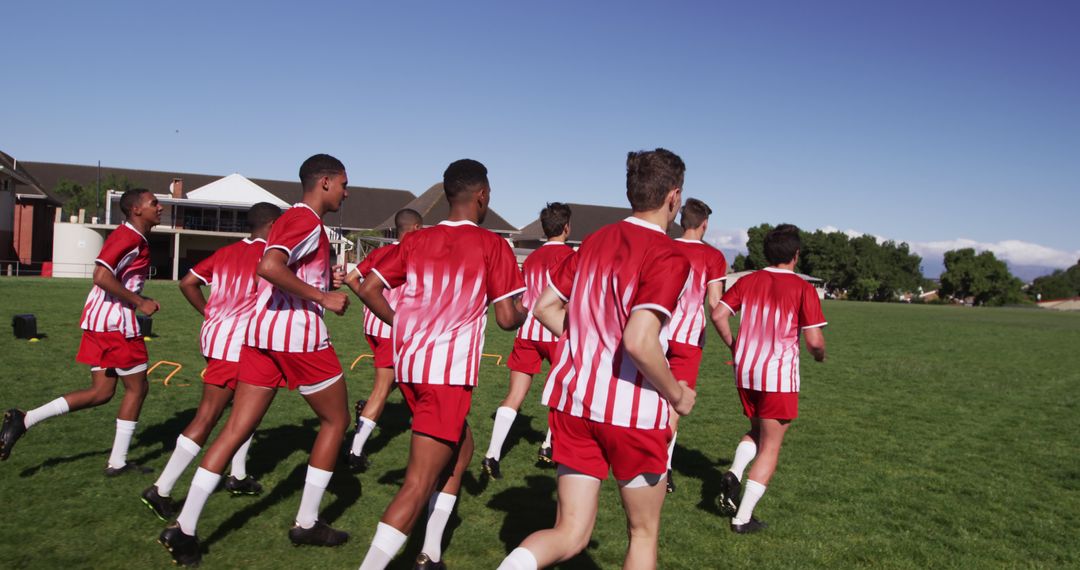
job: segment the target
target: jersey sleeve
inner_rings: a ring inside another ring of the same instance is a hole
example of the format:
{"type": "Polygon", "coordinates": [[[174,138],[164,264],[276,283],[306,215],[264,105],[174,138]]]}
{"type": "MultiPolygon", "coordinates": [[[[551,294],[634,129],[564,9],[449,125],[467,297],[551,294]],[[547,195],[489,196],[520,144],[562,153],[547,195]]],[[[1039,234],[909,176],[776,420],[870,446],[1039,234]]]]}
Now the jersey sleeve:
{"type": "Polygon", "coordinates": [[[642,309],[648,309],[663,313],[669,319],[687,284],[690,268],[689,260],[683,255],[673,248],[664,249],[654,248],[660,250],[659,254],[646,256],[631,303],[630,312],[642,309]]]}
{"type": "Polygon", "coordinates": [[[816,291],[812,285],[804,282],[803,292],[799,310],[799,325],[800,329],[824,327],[827,324],[821,308],[821,304],[816,291]]]}
{"type": "Polygon", "coordinates": [[[125,225],[111,233],[105,241],[101,250],[95,260],[96,263],[109,269],[114,275],[129,264],[138,254],[142,238],[133,230],[129,230],[125,225]]]}
{"type": "Polygon", "coordinates": [[[569,300],[569,297],[572,291],[574,279],[577,270],[578,260],[578,256],[577,252],[572,252],[567,255],[558,263],[549,269],[549,279],[548,286],[554,290],[564,302],[569,300]]]}
{"type": "Polygon", "coordinates": [[[356,268],[361,277],[367,277],[378,262],[395,248],[397,247],[393,245],[386,245],[371,251],[360,263],[356,268]]]}
{"type": "MultiPolygon", "coordinates": [[[[408,253],[412,248],[415,232],[405,236],[393,250],[375,260],[367,274],[373,274],[381,280],[388,289],[393,289],[405,283],[406,279],[406,264],[408,257],[408,253]]],[[[367,275],[361,271],[362,277],[367,275]]]]}
{"type": "Polygon", "coordinates": [[[743,300],[743,280],[739,279],[727,292],[725,292],[720,302],[725,306],[734,314],[738,313],[741,308],[743,300]]]}
{"type": "Polygon", "coordinates": [[[488,260],[486,284],[487,296],[491,303],[495,303],[509,297],[522,292],[526,289],[522,274],[517,264],[516,258],[508,243],[500,238],[494,238],[498,240],[493,253],[488,260]]]}
{"type": "Polygon", "coordinates": [[[190,273],[199,279],[206,285],[211,285],[213,281],[214,269],[221,251],[224,250],[218,250],[217,252],[197,263],[194,267],[190,269],[190,273]]]}
{"type": "Polygon", "coordinates": [[[706,268],[706,285],[716,282],[720,282],[726,274],[727,268],[727,262],[722,252],[715,250],[710,256],[706,268]]]}
{"type": "Polygon", "coordinates": [[[323,230],[321,222],[312,214],[302,212],[287,219],[279,219],[273,226],[267,240],[266,250],[277,249],[284,251],[288,256],[287,265],[291,265],[318,249],[320,234],[323,230]]]}

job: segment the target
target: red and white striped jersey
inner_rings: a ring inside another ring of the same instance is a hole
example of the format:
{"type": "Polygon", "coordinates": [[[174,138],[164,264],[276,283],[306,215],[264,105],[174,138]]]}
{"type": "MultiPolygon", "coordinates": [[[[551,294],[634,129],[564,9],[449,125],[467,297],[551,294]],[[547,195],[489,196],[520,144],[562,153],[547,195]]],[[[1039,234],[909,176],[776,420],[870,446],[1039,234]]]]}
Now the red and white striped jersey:
{"type": "Polygon", "coordinates": [[[204,309],[204,321],[201,328],[200,341],[202,353],[205,357],[234,362],[238,362],[248,324],[254,312],[258,288],[257,268],[265,249],[266,241],[262,239],[245,239],[220,249],[197,264],[189,271],[205,284],[213,287],[204,309]]]}
{"type": "Polygon", "coordinates": [[[557,340],[555,336],[540,323],[532,313],[536,302],[549,282],[549,271],[566,257],[573,253],[573,248],[562,242],[549,241],[525,258],[522,268],[525,282],[526,290],[522,298],[523,305],[528,312],[525,322],[517,331],[516,338],[526,340],[544,342],[553,342],[557,340]]]}
{"type": "MultiPolygon", "coordinates": [[[[649,309],[662,314],[665,321],[670,318],[686,285],[690,264],[659,226],[631,216],[623,221],[606,226],[586,238],[579,249],[552,270],[550,285],[566,302],[568,328],[560,339],[556,358],[544,387],[543,403],[562,412],[605,424],[642,429],[660,429],[668,426],[668,403],[625,353],[622,337],[631,313],[636,310],[649,309]]],[[[660,342],[666,352],[667,341],[666,328],[661,327],[660,342]]]]}
{"type": "Polygon", "coordinates": [[[820,301],[813,286],[792,272],[770,267],[750,274],[739,279],[720,301],[734,313],[742,311],[734,352],[735,375],[738,385],[745,389],[769,392],[798,392],[800,385],[799,361],[800,349],[800,330],[807,328],[823,327],[827,324],[822,313],[820,301]]]}
{"type": "MultiPolygon", "coordinates": [[[[150,266],[150,256],[149,245],[146,237],[126,221],[107,237],[95,263],[109,269],[126,289],[141,294],[145,281],[149,278],[150,266]]],[[[133,338],[139,335],[134,305],[112,295],[95,285],[88,295],[80,321],[80,328],[87,331],[100,332],[120,332],[127,338],[133,338]]]]}
{"type": "MultiPolygon", "coordinates": [[[[392,339],[391,327],[373,314],[366,305],[363,309],[363,316],[364,334],[383,339],[392,339]]],[[[362,279],[370,274],[372,267],[382,259],[393,252],[399,242],[394,243],[377,248],[369,253],[357,267],[362,279]]],[[[395,289],[383,289],[383,295],[390,307],[394,309],[403,289],[399,287],[395,289]]]]}
{"type": "Polygon", "coordinates": [[[395,374],[398,382],[473,386],[477,384],[480,357],[484,342],[488,305],[525,291],[523,279],[514,255],[507,242],[495,234],[468,221],[443,221],[438,225],[408,233],[394,251],[376,264],[372,271],[390,288],[400,287],[402,291],[396,308],[393,329],[395,374]]]}
{"type": "MultiPolygon", "coordinates": [[[[249,323],[245,343],[252,347],[284,352],[312,352],[327,348],[330,344],[328,333],[322,317],[324,310],[322,306],[277,288],[263,278],[259,281],[255,312],[249,323]]],[[[286,211],[274,224],[267,239],[266,250],[277,249],[288,254],[287,265],[300,280],[321,291],[328,291],[332,280],[329,242],[320,217],[306,204],[298,203],[286,211]]]]}
{"type": "Polygon", "coordinates": [[[704,308],[708,285],[721,281],[726,274],[727,263],[723,253],[702,241],[679,238],[675,240],[675,245],[691,263],[686,289],[668,323],[671,341],[703,347],[705,342],[706,314],[704,308]]]}

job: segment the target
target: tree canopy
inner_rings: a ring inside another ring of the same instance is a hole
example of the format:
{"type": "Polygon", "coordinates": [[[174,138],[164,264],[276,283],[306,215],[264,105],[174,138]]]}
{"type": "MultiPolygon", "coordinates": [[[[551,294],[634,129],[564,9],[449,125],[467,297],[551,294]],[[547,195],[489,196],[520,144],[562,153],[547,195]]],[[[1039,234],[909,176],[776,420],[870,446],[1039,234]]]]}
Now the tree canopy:
{"type": "Polygon", "coordinates": [[[999,305],[1020,302],[1022,282],[1011,274],[1005,262],[997,259],[991,250],[977,253],[971,247],[962,249],[947,251],[944,255],[945,272],[941,276],[941,293],[945,296],[952,296],[958,298],[973,298],[976,305],[999,305]]]}
{"type": "Polygon", "coordinates": [[[1065,270],[1056,270],[1052,274],[1036,278],[1029,290],[1029,294],[1035,299],[1047,300],[1067,298],[1080,296],[1080,259],[1076,264],[1065,270]]]}
{"type": "Polygon", "coordinates": [[[88,216],[94,216],[100,211],[103,216],[105,208],[106,191],[111,189],[123,192],[137,186],[125,177],[110,173],[101,179],[101,190],[99,195],[96,182],[87,186],[82,185],[69,179],[61,179],[53,189],[54,193],[64,201],[62,208],[65,217],[77,214],[79,209],[85,209],[88,216]]]}

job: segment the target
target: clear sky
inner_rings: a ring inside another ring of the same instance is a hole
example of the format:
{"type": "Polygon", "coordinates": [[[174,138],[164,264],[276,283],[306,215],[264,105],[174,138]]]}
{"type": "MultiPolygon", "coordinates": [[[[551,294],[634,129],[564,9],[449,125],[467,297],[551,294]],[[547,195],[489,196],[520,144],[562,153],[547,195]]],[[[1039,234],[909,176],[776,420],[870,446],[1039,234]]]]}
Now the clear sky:
{"type": "Polygon", "coordinates": [[[62,162],[268,178],[293,179],[303,158],[324,151],[345,161],[352,184],[423,191],[438,180],[449,161],[470,156],[489,166],[495,210],[522,226],[549,200],[623,205],[625,152],[662,145],[680,154],[688,164],[684,195],[702,198],[713,207],[713,239],[721,245],[739,245],[744,228],[766,222],[863,232],[911,243],[929,255],[959,243],[993,249],[1015,264],[1068,266],[1080,256],[1080,2],[1066,1],[580,2],[131,2],[36,2],[5,5],[1,149],[22,160],[62,162]]]}

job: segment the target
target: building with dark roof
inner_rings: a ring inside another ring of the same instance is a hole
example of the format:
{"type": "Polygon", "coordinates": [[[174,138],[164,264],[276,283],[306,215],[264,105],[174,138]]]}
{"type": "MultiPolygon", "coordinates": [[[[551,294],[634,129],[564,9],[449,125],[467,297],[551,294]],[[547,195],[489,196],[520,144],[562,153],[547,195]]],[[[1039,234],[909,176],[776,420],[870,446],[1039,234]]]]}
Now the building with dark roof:
{"type": "Polygon", "coordinates": [[[18,161],[6,153],[0,152],[0,265],[12,268],[40,270],[40,264],[51,259],[53,237],[52,224],[61,201],[49,191],[51,187],[42,183],[32,175],[25,162],[18,161]]]}
{"type": "MultiPolygon", "coordinates": [[[[570,245],[577,246],[590,234],[605,226],[624,219],[632,214],[632,209],[628,207],[619,207],[585,204],[567,203],[571,210],[571,231],[567,241],[570,245]]],[[[539,217],[532,222],[523,227],[515,238],[515,247],[527,250],[535,249],[546,240],[539,217]]],[[[674,238],[680,237],[682,233],[681,228],[673,222],[668,229],[668,235],[674,238]]]]}
{"type": "MultiPolygon", "coordinates": [[[[446,219],[449,214],[449,204],[446,200],[442,182],[432,186],[418,197],[401,207],[410,208],[420,213],[426,226],[434,225],[446,219]]],[[[508,222],[493,210],[489,208],[484,221],[481,226],[504,237],[515,237],[519,232],[517,228],[508,222]]],[[[394,219],[397,209],[374,228],[390,233],[395,229],[394,219]]]]}

